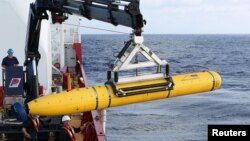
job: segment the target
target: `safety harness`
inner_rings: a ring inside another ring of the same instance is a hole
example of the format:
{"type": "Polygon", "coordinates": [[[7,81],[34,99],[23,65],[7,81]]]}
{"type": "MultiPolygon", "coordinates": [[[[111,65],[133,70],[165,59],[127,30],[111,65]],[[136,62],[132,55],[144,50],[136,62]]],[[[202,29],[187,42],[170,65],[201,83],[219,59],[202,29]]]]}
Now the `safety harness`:
{"type": "Polygon", "coordinates": [[[33,125],[36,132],[38,132],[40,124],[39,121],[39,119],[35,119],[31,117],[31,115],[28,116],[32,122],[33,125]]]}
{"type": "Polygon", "coordinates": [[[75,139],[75,133],[74,129],[70,126],[66,127],[66,126],[61,127],[66,130],[71,140],[71,141],[75,141],[76,137],[75,139]]]}

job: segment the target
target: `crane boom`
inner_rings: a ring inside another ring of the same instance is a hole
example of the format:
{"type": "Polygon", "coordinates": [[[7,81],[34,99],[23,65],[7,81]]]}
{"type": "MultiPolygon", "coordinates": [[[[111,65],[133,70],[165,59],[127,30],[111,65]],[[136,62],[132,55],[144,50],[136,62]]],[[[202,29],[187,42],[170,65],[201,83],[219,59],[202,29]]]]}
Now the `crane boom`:
{"type": "Polygon", "coordinates": [[[42,20],[50,18],[47,11],[50,11],[53,24],[54,23],[62,23],[67,19],[69,14],[80,15],[78,16],[84,17],[90,20],[93,19],[112,24],[116,26],[121,25],[132,28],[137,36],[141,35],[142,30],[141,30],[144,25],[144,20],[139,8],[140,0],[36,0],[35,3],[30,4],[29,18],[27,30],[25,50],[25,54],[26,78],[26,88],[25,86],[26,94],[26,103],[38,97],[38,75],[37,66],[41,56],[39,52],[39,42],[41,26],[42,20]]]}

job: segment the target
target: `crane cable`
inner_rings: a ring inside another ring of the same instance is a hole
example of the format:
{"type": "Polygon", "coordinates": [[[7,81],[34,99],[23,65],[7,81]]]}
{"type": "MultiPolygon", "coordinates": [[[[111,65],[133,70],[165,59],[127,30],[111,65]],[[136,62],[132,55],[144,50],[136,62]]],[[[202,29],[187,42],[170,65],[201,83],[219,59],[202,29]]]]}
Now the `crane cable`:
{"type": "Polygon", "coordinates": [[[130,33],[119,31],[112,30],[100,28],[92,27],[88,26],[78,25],[66,23],[63,24],[67,25],[74,26],[78,27],[91,29],[96,30],[105,31],[114,33],[125,34],[130,34],[130,33]]]}

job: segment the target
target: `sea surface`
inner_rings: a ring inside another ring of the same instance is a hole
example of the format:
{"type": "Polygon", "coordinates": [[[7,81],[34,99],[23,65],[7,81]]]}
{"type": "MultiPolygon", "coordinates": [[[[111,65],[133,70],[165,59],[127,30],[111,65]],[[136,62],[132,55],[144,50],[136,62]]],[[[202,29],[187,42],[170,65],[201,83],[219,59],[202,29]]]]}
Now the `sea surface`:
{"type": "MultiPolygon", "coordinates": [[[[210,124],[250,124],[250,35],[144,35],[145,40],[144,45],[147,46],[162,59],[167,60],[170,65],[170,73],[175,74],[193,72],[207,70],[214,70],[220,73],[223,81],[222,87],[218,90],[211,92],[195,95],[191,95],[180,97],[143,103],[113,108],[107,110],[108,114],[107,119],[107,126],[106,135],[109,141],[207,141],[207,126],[210,124]]],[[[129,35],[82,35],[83,49],[83,57],[84,65],[88,80],[90,85],[103,84],[106,80],[106,72],[110,63],[114,60],[115,56],[124,45],[124,41],[129,40],[129,35]]]]}

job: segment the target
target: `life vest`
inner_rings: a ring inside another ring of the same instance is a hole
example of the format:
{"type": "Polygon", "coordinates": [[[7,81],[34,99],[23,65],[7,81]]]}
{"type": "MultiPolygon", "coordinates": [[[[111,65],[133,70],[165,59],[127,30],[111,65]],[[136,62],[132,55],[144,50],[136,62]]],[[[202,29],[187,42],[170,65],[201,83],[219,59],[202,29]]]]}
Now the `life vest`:
{"type": "Polygon", "coordinates": [[[71,140],[71,141],[75,141],[76,140],[75,133],[74,129],[70,126],[66,127],[66,126],[61,127],[67,132],[71,140]]]}
{"type": "Polygon", "coordinates": [[[40,131],[39,130],[39,128],[40,124],[39,119],[35,119],[31,117],[31,115],[28,116],[32,122],[33,125],[36,132],[40,131]]]}

